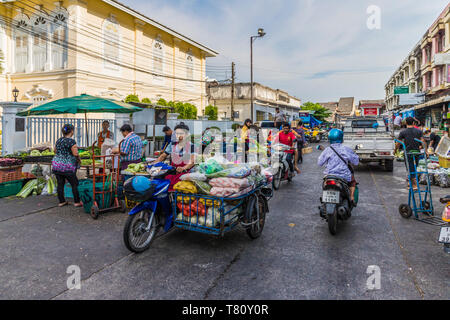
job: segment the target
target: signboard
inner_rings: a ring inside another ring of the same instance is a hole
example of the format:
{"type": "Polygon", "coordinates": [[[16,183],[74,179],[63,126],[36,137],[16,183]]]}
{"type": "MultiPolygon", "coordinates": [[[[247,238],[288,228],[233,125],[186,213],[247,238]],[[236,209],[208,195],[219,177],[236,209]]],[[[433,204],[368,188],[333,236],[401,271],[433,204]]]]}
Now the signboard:
{"type": "Polygon", "coordinates": [[[409,94],[409,87],[407,86],[398,86],[394,88],[394,95],[409,94]]]}
{"type": "Polygon", "coordinates": [[[378,108],[363,108],[363,115],[366,116],[378,116],[378,108]]]}
{"type": "Polygon", "coordinates": [[[450,64],[450,53],[436,53],[434,57],[434,64],[437,65],[443,65],[450,64]]]}
{"type": "Polygon", "coordinates": [[[167,118],[168,110],[166,109],[156,109],[155,112],[155,125],[167,125],[167,118]]]}
{"type": "Polygon", "coordinates": [[[399,97],[399,104],[400,106],[405,105],[415,105],[423,103],[425,100],[425,94],[423,93],[415,93],[413,94],[400,94],[399,97]]]}

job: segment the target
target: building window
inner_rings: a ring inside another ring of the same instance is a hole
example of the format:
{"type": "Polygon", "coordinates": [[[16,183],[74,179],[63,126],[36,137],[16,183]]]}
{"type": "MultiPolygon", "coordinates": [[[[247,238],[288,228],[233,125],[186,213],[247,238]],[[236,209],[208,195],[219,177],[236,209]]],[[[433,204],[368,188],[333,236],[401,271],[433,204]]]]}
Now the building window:
{"type": "Polygon", "coordinates": [[[158,37],[155,41],[153,47],[153,70],[155,74],[155,78],[162,81],[163,79],[162,74],[163,76],[164,62],[163,63],[164,55],[164,45],[161,39],[158,37]]]}
{"type": "Polygon", "coordinates": [[[66,13],[61,11],[61,10],[53,14],[53,18],[51,27],[52,55],[52,63],[53,69],[62,69],[67,67],[67,58],[68,54],[67,50],[67,41],[68,35],[67,20],[68,18],[66,13]]]}
{"type": "Polygon", "coordinates": [[[29,26],[27,19],[24,17],[14,22],[14,62],[15,72],[21,73],[26,71],[28,63],[28,49],[29,51],[28,42],[28,35],[27,30],[29,26]]]}
{"type": "Polygon", "coordinates": [[[106,19],[103,25],[104,47],[104,55],[105,67],[115,70],[119,70],[120,54],[120,34],[119,25],[113,17],[109,17],[111,18],[106,19]]]}
{"type": "Polygon", "coordinates": [[[40,16],[38,16],[34,21],[32,26],[33,30],[33,71],[44,71],[47,60],[47,28],[48,24],[46,19],[40,16]]]}
{"type": "Polygon", "coordinates": [[[186,59],[186,78],[192,80],[194,79],[194,65],[193,56],[191,51],[190,50],[187,54],[186,59]]]}

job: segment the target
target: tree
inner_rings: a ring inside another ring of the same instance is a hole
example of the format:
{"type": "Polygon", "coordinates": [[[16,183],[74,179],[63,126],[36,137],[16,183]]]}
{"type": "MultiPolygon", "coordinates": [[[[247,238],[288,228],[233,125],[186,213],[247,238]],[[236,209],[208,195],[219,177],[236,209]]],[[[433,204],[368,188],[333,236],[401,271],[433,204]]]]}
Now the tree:
{"type": "Polygon", "coordinates": [[[157,103],[157,105],[162,106],[167,106],[168,104],[166,100],[162,98],[160,98],[157,103]]]}
{"type": "Polygon", "coordinates": [[[309,110],[314,111],[314,112],[313,116],[317,119],[321,121],[323,121],[327,118],[333,113],[318,103],[309,102],[305,102],[301,108],[303,110],[309,110]]]}
{"type": "Polygon", "coordinates": [[[148,98],[143,98],[141,102],[143,103],[150,104],[151,104],[151,100],[148,98]]]}
{"type": "Polygon", "coordinates": [[[195,105],[189,103],[185,103],[184,106],[184,119],[197,119],[197,109],[195,105]]]}
{"type": "Polygon", "coordinates": [[[209,117],[207,118],[210,120],[218,120],[218,108],[212,105],[208,105],[205,109],[205,115],[209,117]]]}
{"type": "Polygon", "coordinates": [[[125,103],[134,102],[140,102],[140,101],[137,95],[131,94],[129,95],[125,98],[125,103]]]}

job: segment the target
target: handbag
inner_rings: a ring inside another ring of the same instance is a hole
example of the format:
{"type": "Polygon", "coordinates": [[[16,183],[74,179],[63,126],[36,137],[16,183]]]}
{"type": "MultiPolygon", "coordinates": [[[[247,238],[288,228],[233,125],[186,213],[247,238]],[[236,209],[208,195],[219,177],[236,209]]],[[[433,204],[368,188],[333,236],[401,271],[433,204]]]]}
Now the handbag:
{"type": "Polygon", "coordinates": [[[345,160],[331,145],[330,147],[341,160],[346,164],[352,175],[354,174],[354,170],[352,166],[346,161],[345,160]]]}

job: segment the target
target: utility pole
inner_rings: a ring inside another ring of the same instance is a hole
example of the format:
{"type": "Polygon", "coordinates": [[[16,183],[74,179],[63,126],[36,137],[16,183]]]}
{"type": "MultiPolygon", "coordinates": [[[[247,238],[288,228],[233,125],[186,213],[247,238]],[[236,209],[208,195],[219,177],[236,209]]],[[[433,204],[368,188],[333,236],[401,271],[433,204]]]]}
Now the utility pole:
{"type": "Polygon", "coordinates": [[[231,87],[231,120],[234,121],[234,101],[235,83],[235,64],[236,63],[232,62],[232,75],[231,82],[232,80],[231,87]]]}

